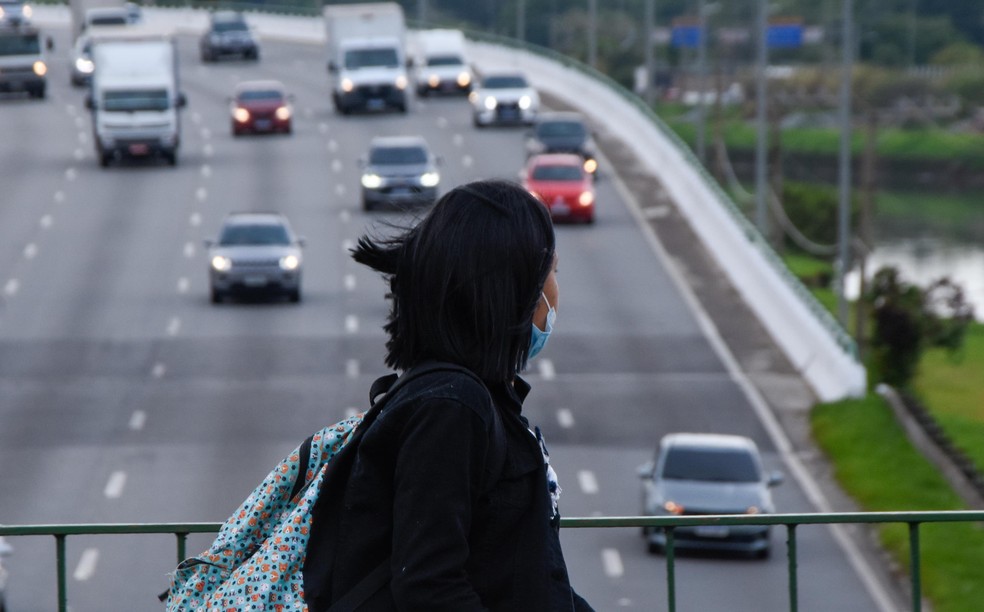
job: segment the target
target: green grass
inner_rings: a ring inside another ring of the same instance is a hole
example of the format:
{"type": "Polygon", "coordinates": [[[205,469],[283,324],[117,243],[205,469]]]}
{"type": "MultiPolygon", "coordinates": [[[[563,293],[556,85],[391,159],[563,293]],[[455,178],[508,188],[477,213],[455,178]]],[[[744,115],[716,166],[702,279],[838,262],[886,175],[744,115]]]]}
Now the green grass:
{"type": "MultiPolygon", "coordinates": [[[[811,415],[814,436],[821,448],[832,460],[838,482],[866,511],[936,511],[965,509],[963,504],[931,464],[912,447],[888,407],[879,396],[871,395],[864,398],[816,406],[811,415]]],[[[979,610],[984,597],[984,580],[980,579],[979,568],[984,567],[984,532],[974,524],[927,525],[920,529],[921,562],[923,593],[932,601],[936,612],[969,612],[979,610]]],[[[906,525],[882,525],[877,528],[882,544],[902,566],[909,566],[908,531],[906,525]]]]}

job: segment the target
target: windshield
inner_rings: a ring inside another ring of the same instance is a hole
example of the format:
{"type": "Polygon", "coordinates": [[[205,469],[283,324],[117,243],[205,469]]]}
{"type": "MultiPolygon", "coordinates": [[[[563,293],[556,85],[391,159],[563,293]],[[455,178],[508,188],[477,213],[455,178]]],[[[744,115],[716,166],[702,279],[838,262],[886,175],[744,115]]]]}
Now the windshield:
{"type": "Polygon", "coordinates": [[[396,50],[392,48],[380,48],[376,49],[366,49],[350,50],[345,53],[345,69],[357,69],[365,67],[378,67],[395,68],[399,66],[398,56],[396,50]]]}
{"type": "Polygon", "coordinates": [[[483,81],[483,87],[493,89],[525,88],[528,86],[526,80],[520,76],[500,76],[498,77],[490,77],[483,81]]]}
{"type": "Polygon", "coordinates": [[[539,165],[533,168],[532,177],[535,180],[548,181],[580,181],[582,178],[582,170],[579,166],[563,165],[539,165]]]}
{"type": "Polygon", "coordinates": [[[244,224],[227,225],[223,230],[219,242],[220,246],[249,245],[290,245],[290,240],[286,228],[280,225],[262,224],[249,225],[244,224]]]}
{"type": "Polygon", "coordinates": [[[582,138],[586,135],[586,131],[584,127],[581,123],[573,121],[550,121],[539,124],[536,129],[537,136],[544,138],[563,138],[567,137],[572,138],[582,138]]]}
{"type": "Polygon", "coordinates": [[[0,35],[0,56],[25,55],[35,55],[40,54],[41,46],[39,37],[35,34],[27,35],[0,35]]]}
{"type": "Polygon", "coordinates": [[[458,66],[464,63],[459,56],[451,55],[443,55],[441,56],[432,56],[427,58],[427,66],[458,66]]]}
{"type": "Polygon", "coordinates": [[[162,111],[169,108],[169,102],[167,90],[163,89],[155,89],[153,90],[116,90],[106,91],[103,98],[104,110],[109,111],[162,111]]]}
{"type": "Polygon", "coordinates": [[[94,16],[89,18],[89,24],[97,26],[102,25],[126,25],[128,22],[126,16],[120,15],[115,15],[111,16],[94,16]]]}
{"type": "Polygon", "coordinates": [[[664,479],[728,482],[756,482],[760,480],[758,465],[751,454],[745,451],[724,449],[716,450],[685,448],[674,448],[666,456],[662,475],[664,479]]]}
{"type": "Polygon", "coordinates": [[[398,165],[421,164],[427,163],[427,155],[425,150],[419,147],[387,147],[373,149],[370,154],[370,164],[375,165],[398,165]]]}
{"type": "Polygon", "coordinates": [[[245,22],[239,21],[220,21],[212,24],[212,28],[213,32],[225,32],[248,31],[248,26],[245,22]]]}
{"type": "Polygon", "coordinates": [[[276,90],[252,90],[241,92],[238,97],[239,101],[280,101],[283,97],[282,93],[276,90]]]}

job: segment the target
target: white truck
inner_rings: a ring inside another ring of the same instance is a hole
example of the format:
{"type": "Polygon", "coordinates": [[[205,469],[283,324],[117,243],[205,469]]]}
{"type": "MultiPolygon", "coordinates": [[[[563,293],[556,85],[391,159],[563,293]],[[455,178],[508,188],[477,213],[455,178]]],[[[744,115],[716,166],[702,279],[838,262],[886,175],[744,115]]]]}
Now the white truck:
{"type": "Polygon", "coordinates": [[[44,98],[46,94],[46,76],[48,69],[45,52],[53,48],[51,37],[44,37],[36,27],[28,25],[12,26],[0,25],[0,91],[22,91],[35,98],[44,98]]]}
{"type": "Polygon", "coordinates": [[[135,157],[161,156],[172,166],[177,164],[177,154],[180,143],[180,110],[185,104],[185,96],[179,89],[177,54],[174,38],[168,33],[152,33],[135,27],[92,40],[93,72],[85,106],[91,110],[95,145],[100,165],[105,168],[113,160],[124,156],[135,157]]]}
{"type": "Polygon", "coordinates": [[[414,35],[415,77],[416,90],[419,95],[427,95],[433,92],[456,93],[467,94],[471,92],[474,75],[467,59],[465,38],[461,30],[445,29],[418,30],[414,35]]]}
{"type": "Polygon", "coordinates": [[[329,75],[333,101],[337,111],[345,115],[355,109],[374,110],[393,108],[406,113],[408,103],[407,90],[406,27],[402,8],[395,2],[340,5],[326,5],[323,10],[327,39],[329,75]]]}
{"type": "Polygon", "coordinates": [[[76,40],[83,31],[90,25],[115,25],[129,22],[126,19],[127,11],[124,0],[69,0],[71,20],[72,41],[76,40]]]}

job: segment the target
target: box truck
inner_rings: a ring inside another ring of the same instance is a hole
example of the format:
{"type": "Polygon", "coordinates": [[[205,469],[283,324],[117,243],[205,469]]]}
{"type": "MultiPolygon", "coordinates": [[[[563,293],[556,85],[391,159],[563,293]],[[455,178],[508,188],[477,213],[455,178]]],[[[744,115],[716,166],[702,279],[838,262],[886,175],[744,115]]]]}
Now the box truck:
{"type": "Polygon", "coordinates": [[[337,111],[345,115],[354,110],[378,110],[394,108],[401,112],[407,111],[407,92],[406,27],[402,8],[398,4],[390,2],[325,6],[323,10],[327,38],[328,66],[333,101],[337,111]]]}
{"type": "Polygon", "coordinates": [[[93,72],[85,106],[91,111],[96,151],[101,166],[106,167],[112,160],[124,157],[161,156],[171,165],[176,165],[180,139],[180,110],[185,104],[185,97],[179,88],[177,54],[174,38],[169,34],[157,34],[134,28],[126,33],[122,31],[92,39],[93,72]]]}
{"type": "Polygon", "coordinates": [[[432,92],[461,93],[467,94],[471,91],[474,75],[467,59],[465,38],[461,30],[445,29],[420,30],[414,35],[415,77],[416,90],[419,95],[426,95],[432,92]]]}

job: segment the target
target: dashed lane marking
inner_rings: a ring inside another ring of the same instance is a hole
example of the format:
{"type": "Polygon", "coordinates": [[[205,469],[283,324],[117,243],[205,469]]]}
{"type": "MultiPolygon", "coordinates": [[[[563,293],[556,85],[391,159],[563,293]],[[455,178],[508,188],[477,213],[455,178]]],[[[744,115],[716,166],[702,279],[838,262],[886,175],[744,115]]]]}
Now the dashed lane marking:
{"type": "Polygon", "coordinates": [[[131,416],[129,423],[129,428],[134,431],[139,431],[143,429],[146,423],[147,416],[145,412],[141,410],[136,410],[131,416]]]}
{"type": "Polygon", "coordinates": [[[56,203],[61,203],[65,201],[65,194],[64,192],[59,190],[54,193],[53,198],[56,203]]]}
{"type": "Polygon", "coordinates": [[[154,379],[162,379],[166,372],[166,368],[165,364],[161,362],[156,362],[152,368],[151,373],[154,379]]]}
{"type": "Polygon", "coordinates": [[[25,246],[23,253],[24,257],[29,260],[34,259],[38,253],[38,246],[34,243],[30,243],[25,246]]]}
{"type": "Polygon", "coordinates": [[[111,475],[104,489],[104,496],[110,499],[116,499],[121,497],[127,478],[125,471],[114,471],[111,475]]]}
{"type": "Polygon", "coordinates": [[[465,168],[469,168],[473,166],[474,162],[474,159],[469,155],[464,155],[462,158],[462,164],[465,168]]]}
{"type": "MultiPolygon", "coordinates": [[[[344,223],[348,223],[351,219],[351,212],[347,209],[342,209],[339,213],[339,218],[340,222],[344,223]]],[[[340,185],[338,186],[343,188],[344,192],[344,187],[340,185]]]]}
{"type": "Polygon", "coordinates": [[[19,290],[20,284],[17,278],[13,278],[8,280],[4,287],[4,291],[5,295],[9,296],[13,296],[17,294],[19,290]]]}
{"type": "Polygon", "coordinates": [[[359,318],[355,315],[347,315],[345,319],[345,328],[348,333],[353,334],[358,332],[359,328],[359,318]]]}
{"type": "Polygon", "coordinates": [[[202,177],[207,178],[211,177],[212,173],[211,167],[207,164],[202,164],[200,171],[202,177]]]}
{"type": "Polygon", "coordinates": [[[350,252],[355,246],[355,242],[350,239],[344,239],[341,244],[342,249],[346,254],[350,252]]]}
{"type": "Polygon", "coordinates": [[[346,192],[346,187],[342,184],[337,184],[335,188],[336,195],[341,196],[339,197],[344,196],[346,192]]]}
{"type": "Polygon", "coordinates": [[[189,222],[192,227],[196,227],[201,226],[202,218],[200,213],[195,212],[191,214],[189,218],[189,222]]]}
{"type": "Polygon", "coordinates": [[[455,146],[459,147],[463,146],[464,142],[464,138],[462,134],[454,134],[452,139],[453,143],[455,146]]]}
{"type": "Polygon", "coordinates": [[[360,374],[360,362],[355,359],[349,359],[346,363],[346,376],[349,378],[358,378],[360,374]]]}
{"type": "Polygon", "coordinates": [[[579,483],[583,493],[591,495],[598,493],[598,485],[597,480],[593,472],[588,470],[580,470],[577,475],[579,483]]]}
{"type": "Polygon", "coordinates": [[[200,202],[204,202],[207,199],[208,195],[207,189],[203,187],[200,187],[196,190],[195,195],[196,199],[200,202]]]}
{"type": "Polygon", "coordinates": [[[334,172],[339,173],[342,171],[343,167],[342,163],[339,159],[334,159],[331,163],[331,167],[334,172]]]}
{"type": "Polygon", "coordinates": [[[541,358],[538,363],[539,372],[542,378],[547,381],[552,380],[556,377],[556,371],[551,359],[541,358]]]}
{"type": "Polygon", "coordinates": [[[443,129],[447,128],[447,127],[449,123],[446,117],[442,116],[441,116],[436,119],[436,124],[438,128],[443,129]]]}
{"type": "Polygon", "coordinates": [[[574,418],[572,413],[570,409],[562,408],[557,410],[557,419],[559,424],[562,428],[569,429],[574,426],[574,418]]]}
{"type": "Polygon", "coordinates": [[[181,322],[179,318],[173,317],[169,322],[166,331],[168,336],[176,336],[179,331],[181,326],[181,322]]]}
{"type": "Polygon", "coordinates": [[[183,253],[186,258],[192,258],[195,254],[195,247],[194,243],[190,242],[186,242],[183,248],[183,253]]]}
{"type": "Polygon", "coordinates": [[[602,561],[606,575],[612,578],[616,578],[621,577],[624,573],[624,567],[618,550],[610,548],[606,548],[601,551],[602,561]]]}
{"type": "Polygon", "coordinates": [[[40,219],[39,223],[42,228],[47,229],[51,227],[53,223],[53,216],[49,214],[44,214],[40,219]]]}
{"type": "Polygon", "coordinates": [[[179,294],[185,294],[188,292],[190,283],[186,277],[182,277],[178,279],[177,286],[177,290],[179,294]]]}
{"type": "Polygon", "coordinates": [[[74,181],[77,177],[77,170],[73,167],[71,167],[66,170],[65,174],[65,178],[69,181],[74,181]]]}
{"type": "Polygon", "coordinates": [[[99,557],[99,551],[95,548],[89,548],[83,551],[82,555],[73,575],[74,579],[78,581],[87,581],[94,575],[99,557]]]}

